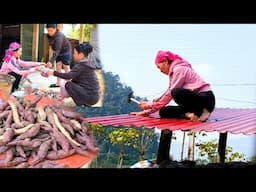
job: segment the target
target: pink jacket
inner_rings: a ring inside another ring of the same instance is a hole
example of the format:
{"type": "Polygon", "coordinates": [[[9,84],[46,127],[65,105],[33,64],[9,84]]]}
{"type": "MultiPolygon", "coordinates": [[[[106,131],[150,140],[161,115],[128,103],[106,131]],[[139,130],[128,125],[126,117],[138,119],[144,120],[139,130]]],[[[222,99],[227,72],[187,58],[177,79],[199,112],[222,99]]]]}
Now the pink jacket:
{"type": "Polygon", "coordinates": [[[150,113],[156,112],[157,111],[161,108],[165,106],[172,100],[171,91],[172,89],[177,88],[182,88],[187,89],[198,92],[209,91],[210,89],[210,84],[206,83],[192,68],[190,64],[186,61],[178,59],[175,59],[170,66],[169,73],[168,72],[169,80],[169,86],[167,90],[162,96],[157,99],[156,100],[155,98],[151,104],[151,108],[152,106],[150,113]]]}
{"type": "Polygon", "coordinates": [[[29,61],[31,62],[20,60],[22,59],[17,59],[14,57],[12,57],[10,61],[6,63],[7,62],[3,62],[2,66],[0,70],[0,74],[7,74],[11,72],[14,72],[18,74],[23,76],[23,75],[27,73],[28,70],[24,70],[24,67],[30,67],[39,66],[40,64],[40,62],[35,62],[29,61]]]}

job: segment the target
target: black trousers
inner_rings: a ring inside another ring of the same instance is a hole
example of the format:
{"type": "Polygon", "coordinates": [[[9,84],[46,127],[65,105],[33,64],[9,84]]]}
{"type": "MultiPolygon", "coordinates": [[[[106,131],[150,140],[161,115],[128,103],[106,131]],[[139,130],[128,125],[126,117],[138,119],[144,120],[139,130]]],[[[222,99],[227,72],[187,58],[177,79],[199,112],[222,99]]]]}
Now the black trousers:
{"type": "Polygon", "coordinates": [[[15,77],[15,82],[14,80],[12,88],[11,92],[13,92],[17,89],[19,88],[19,84],[21,80],[22,76],[14,72],[11,72],[7,74],[11,75],[15,77]]]}
{"type": "Polygon", "coordinates": [[[199,117],[203,112],[203,109],[207,109],[210,113],[214,110],[215,104],[215,97],[212,91],[200,92],[194,92],[190,90],[181,88],[176,88],[171,91],[171,94],[174,100],[178,105],[179,106],[167,106],[160,109],[159,114],[161,118],[172,118],[185,119],[185,113],[189,112],[193,113],[199,117]]]}

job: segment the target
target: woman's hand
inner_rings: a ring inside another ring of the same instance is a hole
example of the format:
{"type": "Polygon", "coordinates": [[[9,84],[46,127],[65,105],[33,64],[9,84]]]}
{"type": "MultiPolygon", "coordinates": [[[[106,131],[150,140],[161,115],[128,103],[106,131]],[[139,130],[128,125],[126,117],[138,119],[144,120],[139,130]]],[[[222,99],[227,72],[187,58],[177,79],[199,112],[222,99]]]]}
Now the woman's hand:
{"type": "Polygon", "coordinates": [[[52,63],[51,62],[47,62],[45,65],[45,67],[50,68],[52,68],[52,63]]]}
{"type": "Polygon", "coordinates": [[[42,62],[41,63],[40,61],[39,66],[46,66],[46,63],[42,62]]]}
{"type": "Polygon", "coordinates": [[[152,103],[150,102],[140,102],[139,107],[143,110],[151,109],[152,107],[152,103]]]}
{"type": "Polygon", "coordinates": [[[26,78],[31,72],[28,70],[27,70],[23,72],[22,77],[22,78],[26,78]]]}
{"type": "Polygon", "coordinates": [[[141,116],[148,116],[149,115],[151,110],[149,108],[148,110],[144,110],[139,112],[133,112],[129,113],[132,115],[141,116]]]}
{"type": "Polygon", "coordinates": [[[41,76],[45,77],[49,77],[49,76],[53,75],[54,70],[52,70],[48,68],[43,68],[45,69],[40,69],[41,73],[41,76]]]}
{"type": "Polygon", "coordinates": [[[41,72],[44,67],[40,66],[36,66],[38,67],[33,67],[35,71],[37,71],[41,72]]]}
{"type": "Polygon", "coordinates": [[[50,68],[47,73],[49,77],[50,76],[53,75],[54,70],[50,70],[50,68]]]}

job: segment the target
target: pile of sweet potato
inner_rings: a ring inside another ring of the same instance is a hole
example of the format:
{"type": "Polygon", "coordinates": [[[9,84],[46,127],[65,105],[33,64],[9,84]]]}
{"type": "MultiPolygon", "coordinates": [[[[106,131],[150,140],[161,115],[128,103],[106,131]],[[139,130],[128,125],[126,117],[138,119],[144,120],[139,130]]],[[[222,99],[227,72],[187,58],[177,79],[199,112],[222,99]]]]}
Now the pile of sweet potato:
{"type": "Polygon", "coordinates": [[[81,114],[64,108],[59,106],[42,106],[38,107],[36,104],[41,99],[40,97],[31,102],[23,100],[21,102],[14,98],[9,99],[8,101],[0,105],[0,154],[4,154],[4,158],[0,160],[0,167],[35,168],[39,168],[44,167],[48,168],[53,167],[65,167],[66,165],[56,163],[54,160],[61,159],[76,153],[86,156],[90,156],[91,152],[95,152],[99,150],[95,143],[94,139],[87,128],[84,119],[81,114]]]}

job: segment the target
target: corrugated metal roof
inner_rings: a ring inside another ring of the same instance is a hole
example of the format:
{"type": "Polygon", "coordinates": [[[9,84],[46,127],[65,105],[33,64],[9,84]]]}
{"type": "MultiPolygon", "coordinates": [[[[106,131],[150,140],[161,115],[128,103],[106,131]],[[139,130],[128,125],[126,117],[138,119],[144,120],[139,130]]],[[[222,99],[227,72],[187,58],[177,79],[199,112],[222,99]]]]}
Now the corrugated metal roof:
{"type": "Polygon", "coordinates": [[[172,131],[179,130],[190,130],[195,132],[204,131],[208,132],[212,132],[216,131],[221,133],[228,132],[235,134],[241,133],[247,135],[251,135],[256,133],[256,109],[242,109],[220,108],[216,108],[209,118],[207,122],[192,122],[188,120],[174,119],[161,119],[156,114],[152,114],[150,117],[146,116],[137,116],[128,114],[114,115],[110,116],[92,117],[85,119],[90,123],[95,123],[100,124],[104,126],[115,126],[113,127],[123,126],[127,127],[129,126],[136,127],[157,128],[162,130],[164,129],[168,129],[172,131]]]}

